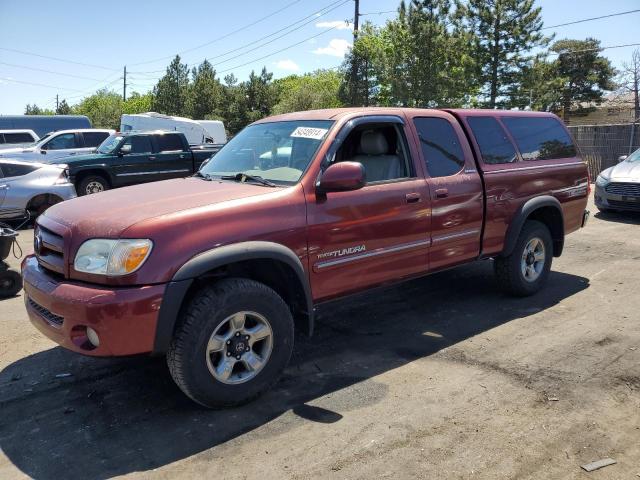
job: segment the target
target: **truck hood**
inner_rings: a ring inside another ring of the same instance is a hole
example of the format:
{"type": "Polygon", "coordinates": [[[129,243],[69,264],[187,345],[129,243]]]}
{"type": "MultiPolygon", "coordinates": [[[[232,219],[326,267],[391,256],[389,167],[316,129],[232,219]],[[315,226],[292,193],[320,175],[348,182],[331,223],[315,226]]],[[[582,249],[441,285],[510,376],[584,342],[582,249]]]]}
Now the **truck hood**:
{"type": "Polygon", "coordinates": [[[107,157],[108,159],[114,156],[110,154],[105,154],[96,153],[92,154],[78,155],[73,155],[56,158],[52,159],[51,163],[58,163],[71,164],[83,162],[90,162],[94,161],[97,163],[104,161],[107,157]]]}
{"type": "Polygon", "coordinates": [[[162,181],[122,188],[77,198],[57,204],[47,210],[44,216],[69,228],[73,237],[92,238],[115,238],[132,225],[142,221],[190,209],[261,195],[266,195],[282,189],[229,181],[208,181],[190,176],[189,178],[162,181]]]}
{"type": "Polygon", "coordinates": [[[19,154],[28,153],[32,153],[36,151],[35,147],[26,148],[22,147],[14,147],[12,148],[1,149],[0,152],[0,157],[8,157],[12,155],[19,154]]]}
{"type": "Polygon", "coordinates": [[[603,176],[609,177],[611,181],[617,181],[619,180],[640,182],[640,161],[624,161],[602,172],[603,176]]]}

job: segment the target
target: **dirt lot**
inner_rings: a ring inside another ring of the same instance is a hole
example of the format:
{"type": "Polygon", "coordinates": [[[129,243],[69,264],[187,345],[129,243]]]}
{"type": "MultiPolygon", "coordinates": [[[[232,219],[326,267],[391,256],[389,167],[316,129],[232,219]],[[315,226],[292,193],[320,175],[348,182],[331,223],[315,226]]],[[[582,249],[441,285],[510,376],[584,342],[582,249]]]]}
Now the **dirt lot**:
{"type": "MultiPolygon", "coordinates": [[[[328,307],[321,312],[315,338],[298,340],[294,360],[277,387],[260,400],[242,408],[209,412],[192,404],[174,387],[162,359],[134,358],[110,360],[86,358],[63,351],[38,334],[26,318],[21,297],[0,301],[0,478],[99,479],[122,475],[138,478],[222,478],[227,479],[388,478],[582,478],[605,479],[635,478],[640,472],[640,294],[640,241],[638,216],[596,215],[585,230],[568,237],[564,256],[555,261],[548,289],[529,299],[507,298],[496,291],[490,261],[460,268],[328,307]],[[582,472],[579,465],[610,456],[619,463],[591,473],[582,472]]],[[[20,236],[28,243],[30,230],[20,236]]]]}

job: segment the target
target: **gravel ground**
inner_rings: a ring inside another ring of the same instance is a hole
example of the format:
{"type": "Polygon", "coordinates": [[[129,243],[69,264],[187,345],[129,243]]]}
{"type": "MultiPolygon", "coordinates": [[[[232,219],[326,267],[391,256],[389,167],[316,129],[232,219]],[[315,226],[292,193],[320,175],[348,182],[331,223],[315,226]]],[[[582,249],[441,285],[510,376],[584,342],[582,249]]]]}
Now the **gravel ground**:
{"type": "MultiPolygon", "coordinates": [[[[66,352],[38,334],[28,322],[21,297],[0,301],[0,478],[99,479],[122,475],[137,478],[305,479],[438,478],[635,479],[640,472],[640,294],[640,216],[596,214],[586,229],[568,236],[563,257],[555,260],[547,289],[528,299],[507,298],[496,290],[489,260],[326,306],[319,316],[316,337],[298,339],[292,363],[275,389],[246,407],[221,411],[206,411],[188,401],[172,383],[162,358],[93,359],[66,352]],[[610,456],[618,463],[590,473],[581,470],[580,465],[610,456]]],[[[31,231],[22,231],[22,243],[29,251],[31,231]]]]}

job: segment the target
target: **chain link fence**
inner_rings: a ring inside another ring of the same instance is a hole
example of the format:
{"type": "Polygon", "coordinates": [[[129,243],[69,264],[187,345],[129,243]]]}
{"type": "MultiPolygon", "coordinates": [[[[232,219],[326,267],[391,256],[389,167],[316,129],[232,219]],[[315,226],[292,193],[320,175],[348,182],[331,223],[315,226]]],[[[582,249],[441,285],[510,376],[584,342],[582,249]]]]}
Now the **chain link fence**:
{"type": "Polygon", "coordinates": [[[620,155],[627,155],[640,147],[640,125],[628,123],[626,124],[598,125],[580,125],[568,126],[582,154],[582,158],[588,163],[591,178],[595,179],[601,171],[616,164],[620,155]]]}

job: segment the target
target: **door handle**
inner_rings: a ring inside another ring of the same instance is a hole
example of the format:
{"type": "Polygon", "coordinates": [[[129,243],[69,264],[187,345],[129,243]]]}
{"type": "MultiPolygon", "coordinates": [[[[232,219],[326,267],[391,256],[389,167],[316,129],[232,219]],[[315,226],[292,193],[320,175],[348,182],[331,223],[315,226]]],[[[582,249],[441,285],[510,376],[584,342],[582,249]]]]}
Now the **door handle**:
{"type": "Polygon", "coordinates": [[[184,159],[185,157],[185,155],[180,155],[179,157],[180,159],[184,159]]]}
{"type": "Polygon", "coordinates": [[[156,158],[156,156],[149,156],[148,159],[151,160],[155,160],[156,158]]]}
{"type": "Polygon", "coordinates": [[[4,185],[0,185],[0,190],[6,190],[10,187],[6,184],[2,184],[4,185]]]}
{"type": "Polygon", "coordinates": [[[421,199],[421,195],[418,193],[408,193],[410,194],[406,194],[405,199],[406,199],[406,203],[416,203],[420,201],[421,199]]]}
{"type": "Polygon", "coordinates": [[[447,188],[438,188],[440,189],[436,189],[435,192],[436,198],[444,198],[448,197],[449,193],[447,188]]]}

